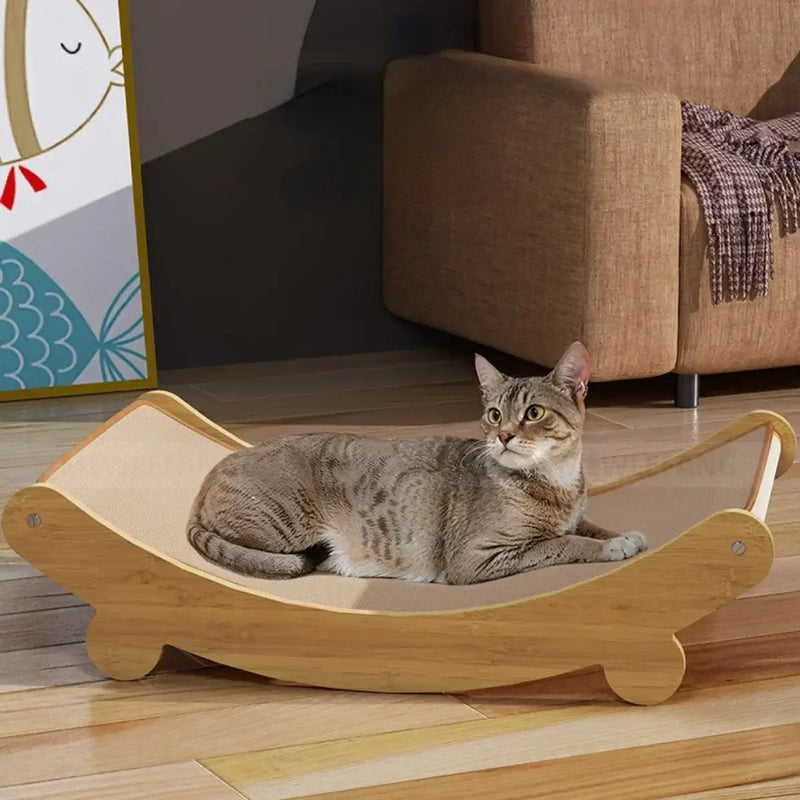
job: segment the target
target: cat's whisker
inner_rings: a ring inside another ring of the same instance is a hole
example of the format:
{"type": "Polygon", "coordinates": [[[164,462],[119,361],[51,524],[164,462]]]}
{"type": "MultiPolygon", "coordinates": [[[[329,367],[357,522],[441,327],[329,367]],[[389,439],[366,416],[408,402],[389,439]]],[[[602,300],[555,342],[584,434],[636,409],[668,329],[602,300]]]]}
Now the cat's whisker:
{"type": "Polygon", "coordinates": [[[488,455],[490,446],[488,442],[482,441],[477,441],[469,446],[466,450],[459,463],[460,468],[467,459],[477,452],[478,452],[476,459],[480,464],[480,459],[486,455],[488,455]]]}

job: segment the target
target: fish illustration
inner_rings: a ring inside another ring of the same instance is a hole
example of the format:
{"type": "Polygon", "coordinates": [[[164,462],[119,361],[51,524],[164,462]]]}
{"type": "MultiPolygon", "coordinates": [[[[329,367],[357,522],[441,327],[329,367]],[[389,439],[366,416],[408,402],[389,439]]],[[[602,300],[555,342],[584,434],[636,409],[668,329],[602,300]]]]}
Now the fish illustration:
{"type": "Polygon", "coordinates": [[[0,87],[5,91],[0,96],[0,166],[10,166],[0,193],[0,205],[11,211],[15,206],[17,190],[17,172],[35,193],[47,188],[45,181],[29,167],[21,164],[59,146],[81,130],[94,117],[114,87],[124,85],[121,46],[110,47],[99,26],[81,0],[0,0],[0,87]]]}
{"type": "Polygon", "coordinates": [[[126,281],[106,311],[98,333],[94,333],[85,318],[59,285],[34,262],[8,243],[0,242],[0,391],[71,385],[77,380],[94,357],[98,355],[101,375],[104,383],[145,378],[147,362],[144,347],[144,332],[139,274],[134,275],[126,281]]]}

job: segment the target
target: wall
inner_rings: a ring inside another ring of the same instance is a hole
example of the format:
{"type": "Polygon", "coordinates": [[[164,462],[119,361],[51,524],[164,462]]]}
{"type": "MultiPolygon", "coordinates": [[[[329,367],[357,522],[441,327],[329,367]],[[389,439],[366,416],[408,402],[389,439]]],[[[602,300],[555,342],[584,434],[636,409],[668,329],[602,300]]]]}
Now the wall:
{"type": "Polygon", "coordinates": [[[391,58],[449,47],[473,47],[476,0],[256,0],[141,0],[131,4],[131,22],[157,350],[160,369],[422,346],[444,341],[443,335],[397,320],[384,309],[381,298],[381,72],[391,58]]]}

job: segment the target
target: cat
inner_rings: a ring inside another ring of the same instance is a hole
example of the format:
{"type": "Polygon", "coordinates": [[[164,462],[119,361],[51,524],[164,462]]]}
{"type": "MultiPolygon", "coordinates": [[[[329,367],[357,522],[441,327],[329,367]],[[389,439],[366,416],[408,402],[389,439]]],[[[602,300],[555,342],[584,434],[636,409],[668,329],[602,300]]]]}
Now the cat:
{"type": "Polygon", "coordinates": [[[463,585],[483,582],[551,565],[571,563],[616,561],[630,558],[648,547],[643,533],[618,534],[595,525],[585,517],[586,487],[582,465],[582,437],[589,372],[589,354],[579,341],[569,347],[554,369],[544,377],[514,378],[505,375],[479,354],[474,359],[484,407],[481,423],[484,440],[437,436],[408,441],[392,441],[344,433],[306,434],[277,438],[227,456],[209,472],[194,502],[186,534],[193,547],[207,559],[239,573],[266,578],[291,578],[317,570],[348,576],[400,578],[412,581],[463,585]]]}

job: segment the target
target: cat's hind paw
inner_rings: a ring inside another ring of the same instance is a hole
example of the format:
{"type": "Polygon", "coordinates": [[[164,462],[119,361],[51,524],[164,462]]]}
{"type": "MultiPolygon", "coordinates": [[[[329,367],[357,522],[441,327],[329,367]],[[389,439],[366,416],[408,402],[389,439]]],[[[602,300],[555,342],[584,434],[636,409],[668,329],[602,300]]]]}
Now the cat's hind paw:
{"type": "Polygon", "coordinates": [[[633,531],[628,533],[617,536],[605,542],[604,551],[605,559],[609,561],[615,561],[628,559],[647,549],[647,542],[645,537],[641,532],[633,531]]]}

